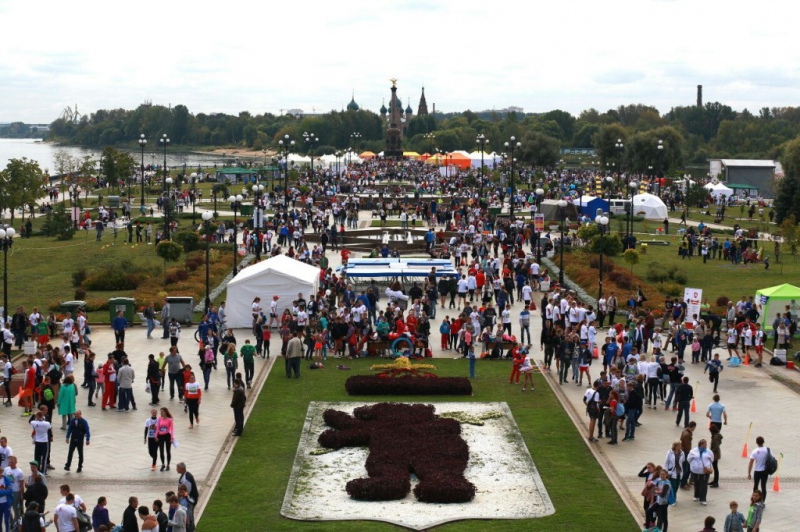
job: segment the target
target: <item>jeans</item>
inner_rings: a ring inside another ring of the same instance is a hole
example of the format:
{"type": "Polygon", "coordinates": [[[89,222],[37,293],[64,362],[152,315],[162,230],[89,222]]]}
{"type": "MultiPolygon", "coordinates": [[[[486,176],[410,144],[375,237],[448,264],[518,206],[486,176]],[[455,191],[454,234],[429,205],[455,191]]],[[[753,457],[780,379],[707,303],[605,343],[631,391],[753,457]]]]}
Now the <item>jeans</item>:
{"type": "Polygon", "coordinates": [[[765,501],[767,492],[766,489],[766,483],[768,478],[768,474],[764,471],[754,471],[753,478],[754,483],[753,486],[753,491],[760,489],[762,493],[762,501],[765,501]]]}
{"type": "Polygon", "coordinates": [[[212,364],[208,363],[204,364],[203,371],[204,384],[205,390],[207,390],[209,385],[212,368],[212,364]]]}
{"type": "Polygon", "coordinates": [[[68,469],[71,465],[74,451],[77,449],[78,453],[78,469],[82,469],[84,456],[83,450],[84,444],[83,438],[78,439],[72,438],[69,444],[68,456],[66,466],[68,469]]]}
{"type": "Polygon", "coordinates": [[[577,382],[578,381],[579,373],[579,361],[577,358],[573,358],[571,361],[572,376],[573,380],[577,382]]]}
{"type": "Polygon", "coordinates": [[[679,425],[683,416],[684,423],[683,427],[687,428],[690,421],[689,416],[691,401],[680,401],[678,405],[678,414],[676,420],[676,424],[679,425]]]}
{"type": "Polygon", "coordinates": [[[521,343],[525,343],[525,337],[527,332],[527,336],[528,340],[527,343],[531,343],[530,325],[521,325],[520,340],[521,343]]]}
{"type": "Polygon", "coordinates": [[[244,417],[244,408],[233,408],[235,421],[234,434],[241,435],[243,431],[244,417]]]}
{"type": "Polygon", "coordinates": [[[245,379],[246,383],[249,385],[252,381],[254,377],[254,361],[247,362],[249,361],[244,361],[245,379]]]}
{"type": "Polygon", "coordinates": [[[118,410],[129,410],[130,406],[130,400],[132,393],[132,388],[125,388],[119,387],[119,395],[118,410]]]}
{"type": "Polygon", "coordinates": [[[226,367],[226,373],[227,385],[230,390],[232,382],[235,378],[236,368],[234,367],[226,367]]]}
{"type": "Polygon", "coordinates": [[[179,400],[183,400],[184,384],[184,375],[182,371],[177,372],[179,373],[168,373],[170,384],[170,398],[174,398],[175,394],[175,388],[177,384],[177,391],[179,400]]]}
{"type": "Polygon", "coordinates": [[[687,485],[690,473],[690,469],[689,464],[687,460],[684,460],[684,461],[681,467],[682,467],[682,476],[680,484],[681,484],[681,488],[687,485]]]}
{"type": "Polygon", "coordinates": [[[469,366],[470,376],[471,378],[475,378],[475,366],[476,360],[474,357],[470,357],[469,362],[469,366]]]}
{"type": "Polygon", "coordinates": [[[630,439],[634,439],[635,435],[636,424],[636,420],[638,416],[639,410],[637,409],[628,409],[627,413],[626,424],[625,438],[630,439]]]}
{"type": "Polygon", "coordinates": [[[568,360],[561,359],[559,375],[559,383],[564,383],[568,381],[568,377],[570,365],[568,360]]]}
{"type": "Polygon", "coordinates": [[[672,403],[672,401],[677,385],[676,383],[670,383],[670,389],[666,402],[666,408],[669,408],[672,403]]]}
{"type": "Polygon", "coordinates": [[[291,373],[294,372],[295,378],[300,378],[300,367],[301,357],[295,357],[293,358],[287,358],[286,372],[287,378],[291,378],[291,373]]]}
{"type": "Polygon", "coordinates": [[[147,319],[147,339],[151,338],[151,334],[152,332],[155,328],[155,320],[153,319],[147,319]]]}

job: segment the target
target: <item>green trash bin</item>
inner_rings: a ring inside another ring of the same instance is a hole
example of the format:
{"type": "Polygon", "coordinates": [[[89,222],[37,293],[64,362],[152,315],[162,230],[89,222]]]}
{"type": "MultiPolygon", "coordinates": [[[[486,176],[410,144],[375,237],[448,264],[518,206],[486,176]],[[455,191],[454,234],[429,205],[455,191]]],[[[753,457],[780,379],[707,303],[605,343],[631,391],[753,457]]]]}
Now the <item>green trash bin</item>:
{"type": "Polygon", "coordinates": [[[77,300],[72,301],[65,301],[60,303],[60,310],[63,315],[69,312],[74,316],[75,316],[78,309],[85,309],[86,305],[86,301],[77,300]]]}
{"type": "Polygon", "coordinates": [[[248,217],[253,215],[254,209],[254,205],[250,204],[243,204],[240,208],[240,212],[242,216],[246,216],[248,217]]]}
{"type": "Polygon", "coordinates": [[[502,208],[500,207],[491,207],[487,210],[489,210],[489,214],[492,216],[497,216],[501,214],[502,208]]]}
{"type": "Polygon", "coordinates": [[[110,321],[113,321],[119,311],[122,311],[124,316],[131,326],[134,320],[135,312],[135,298],[119,297],[109,299],[109,311],[110,321]]]}
{"type": "Polygon", "coordinates": [[[107,205],[111,208],[119,208],[120,204],[120,196],[114,195],[116,196],[108,196],[108,201],[109,205],[107,205]]]}

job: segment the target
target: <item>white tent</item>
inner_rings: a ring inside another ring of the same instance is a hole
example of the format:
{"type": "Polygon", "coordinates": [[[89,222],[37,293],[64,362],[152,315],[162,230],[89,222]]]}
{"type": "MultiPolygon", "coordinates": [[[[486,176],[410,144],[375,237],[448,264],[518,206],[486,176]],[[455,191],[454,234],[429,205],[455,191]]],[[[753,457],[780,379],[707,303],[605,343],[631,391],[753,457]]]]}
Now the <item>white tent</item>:
{"type": "Polygon", "coordinates": [[[471,161],[471,166],[474,168],[480,168],[483,160],[484,167],[488,168],[492,168],[494,165],[495,156],[492,155],[485,152],[478,151],[474,151],[468,155],[471,161]]]}
{"type": "Polygon", "coordinates": [[[716,183],[709,188],[707,184],[706,187],[709,191],[712,196],[716,198],[720,196],[727,198],[734,194],[734,190],[721,183],[716,183]]]}
{"type": "Polygon", "coordinates": [[[243,328],[252,326],[252,301],[257,297],[261,298],[265,315],[269,314],[269,304],[275,295],[279,296],[278,305],[279,314],[284,311],[301,292],[306,300],[313,294],[317,293],[319,274],[319,269],[283,255],[278,255],[265,261],[249,266],[238,273],[236,277],[227,284],[227,323],[229,327],[243,328]]]}
{"type": "Polygon", "coordinates": [[[651,194],[646,193],[642,194],[638,194],[633,197],[633,214],[636,216],[642,216],[647,219],[651,219],[663,221],[668,215],[668,211],[666,206],[660,198],[651,194]]]}

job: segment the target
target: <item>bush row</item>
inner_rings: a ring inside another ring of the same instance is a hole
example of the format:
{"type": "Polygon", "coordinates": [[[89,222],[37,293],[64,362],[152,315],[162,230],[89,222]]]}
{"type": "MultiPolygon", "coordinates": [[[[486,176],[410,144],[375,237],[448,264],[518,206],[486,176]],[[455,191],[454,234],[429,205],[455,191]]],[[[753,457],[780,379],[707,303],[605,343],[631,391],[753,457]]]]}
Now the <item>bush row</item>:
{"type": "Polygon", "coordinates": [[[363,375],[348,377],[345,385],[348,395],[472,395],[472,387],[469,379],[461,377],[425,378],[382,378],[377,376],[363,375]]]}

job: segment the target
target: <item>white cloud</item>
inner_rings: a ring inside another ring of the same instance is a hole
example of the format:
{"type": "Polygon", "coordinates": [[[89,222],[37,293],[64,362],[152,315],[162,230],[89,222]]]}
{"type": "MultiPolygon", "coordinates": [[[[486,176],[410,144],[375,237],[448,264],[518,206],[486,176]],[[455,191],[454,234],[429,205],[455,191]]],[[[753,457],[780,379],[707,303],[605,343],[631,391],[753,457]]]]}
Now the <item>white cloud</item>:
{"type": "MultiPolygon", "coordinates": [[[[352,1],[336,2],[317,0],[278,3],[186,1],[122,3],[87,0],[72,3],[42,0],[35,2],[0,1],[5,33],[0,46],[0,120],[51,121],[65,105],[78,104],[83,112],[105,107],[133,108],[146,99],[165,104],[185,103],[192,112],[278,112],[280,108],[337,109],[348,103],[352,88],[361,107],[376,110],[389,94],[389,78],[398,78],[399,95],[415,109],[422,84],[429,102],[444,111],[522,106],[526,111],[566,110],[576,114],[589,106],[602,110],[629,103],[652,104],[662,110],[694,103],[696,84],[704,85],[705,101],[719,100],[738,108],[789,105],[800,100],[800,53],[791,33],[754,19],[750,5],[716,0],[646,0],[533,2],[461,0],[352,1]]],[[[794,4],[779,2],[788,13],[794,4]]]]}

